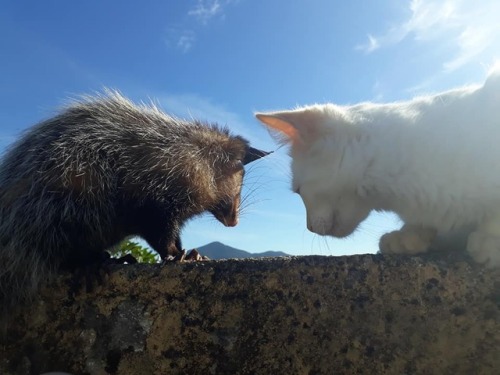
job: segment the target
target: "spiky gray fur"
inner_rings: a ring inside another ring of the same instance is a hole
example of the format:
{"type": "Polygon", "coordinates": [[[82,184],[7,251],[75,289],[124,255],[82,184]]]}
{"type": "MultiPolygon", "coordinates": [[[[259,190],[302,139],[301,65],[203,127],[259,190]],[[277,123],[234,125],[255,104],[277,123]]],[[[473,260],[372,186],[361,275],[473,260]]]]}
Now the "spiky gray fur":
{"type": "Polygon", "coordinates": [[[217,185],[220,178],[219,164],[231,162],[232,153],[248,149],[246,141],[240,137],[231,136],[227,130],[193,121],[180,120],[164,113],[153,105],[135,105],[117,92],[107,91],[104,95],[86,97],[70,105],[56,116],[33,127],[8,149],[0,163],[0,304],[20,300],[33,293],[44,279],[66,262],[77,264],[87,251],[101,251],[115,245],[125,237],[132,234],[121,221],[126,222],[127,208],[147,206],[151,200],[156,206],[172,211],[168,218],[173,234],[177,236],[184,221],[204,211],[213,209],[216,202],[205,197],[218,196],[219,200],[225,200],[223,189],[217,185]]]}

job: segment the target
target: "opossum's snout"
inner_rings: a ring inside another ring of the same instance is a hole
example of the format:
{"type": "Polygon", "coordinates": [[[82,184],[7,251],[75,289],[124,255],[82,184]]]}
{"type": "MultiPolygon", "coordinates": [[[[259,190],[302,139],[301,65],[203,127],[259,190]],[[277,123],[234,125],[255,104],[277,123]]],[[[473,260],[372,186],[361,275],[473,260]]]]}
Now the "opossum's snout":
{"type": "Polygon", "coordinates": [[[233,200],[222,201],[218,204],[212,209],[210,211],[214,216],[218,220],[223,224],[228,227],[233,227],[237,225],[239,217],[240,197],[238,194],[233,200]]]}

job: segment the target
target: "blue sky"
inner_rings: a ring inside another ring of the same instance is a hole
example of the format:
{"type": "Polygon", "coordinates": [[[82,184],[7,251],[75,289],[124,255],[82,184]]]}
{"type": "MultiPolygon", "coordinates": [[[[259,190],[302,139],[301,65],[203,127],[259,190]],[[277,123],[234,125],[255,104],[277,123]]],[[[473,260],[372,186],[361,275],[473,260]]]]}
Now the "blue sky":
{"type": "MultiPolygon", "coordinates": [[[[15,139],[22,130],[51,115],[70,96],[98,91],[105,87],[115,88],[136,101],[154,99],[166,111],[184,117],[192,116],[225,124],[260,148],[274,151],[277,144],[252,116],[254,111],[281,109],[314,103],[331,102],[346,104],[362,101],[395,101],[483,80],[488,68],[500,56],[500,2],[495,0],[439,1],[422,0],[350,1],[311,0],[145,0],[141,1],[91,0],[76,2],[3,0],[0,14],[0,150],[15,139]]],[[[191,221],[185,228],[182,239],[188,249],[216,240],[247,251],[281,250],[296,255],[335,255],[376,252],[380,234],[401,225],[392,214],[374,214],[348,239],[340,240],[321,237],[308,232],[305,225],[305,212],[301,200],[289,190],[289,160],[283,148],[250,167],[244,191],[249,196],[238,228],[226,228],[208,215],[191,221]]]]}

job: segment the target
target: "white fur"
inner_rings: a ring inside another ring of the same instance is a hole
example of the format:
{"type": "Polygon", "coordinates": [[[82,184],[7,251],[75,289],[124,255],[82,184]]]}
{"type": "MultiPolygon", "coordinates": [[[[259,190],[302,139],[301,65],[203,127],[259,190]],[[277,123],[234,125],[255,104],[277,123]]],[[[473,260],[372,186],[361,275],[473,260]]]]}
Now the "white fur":
{"type": "Polygon", "coordinates": [[[414,254],[426,251],[437,232],[444,233],[472,225],[476,229],[469,237],[467,248],[474,259],[490,266],[500,266],[500,70],[490,73],[484,85],[466,87],[430,96],[420,97],[409,101],[385,104],[362,103],[350,106],[339,106],[331,104],[309,106],[290,111],[257,114],[258,118],[270,128],[278,131],[285,143],[291,143],[293,189],[300,194],[306,207],[308,228],[317,234],[343,237],[351,234],[372,210],[394,211],[406,223],[401,230],[384,235],[380,242],[381,252],[414,254]]]}

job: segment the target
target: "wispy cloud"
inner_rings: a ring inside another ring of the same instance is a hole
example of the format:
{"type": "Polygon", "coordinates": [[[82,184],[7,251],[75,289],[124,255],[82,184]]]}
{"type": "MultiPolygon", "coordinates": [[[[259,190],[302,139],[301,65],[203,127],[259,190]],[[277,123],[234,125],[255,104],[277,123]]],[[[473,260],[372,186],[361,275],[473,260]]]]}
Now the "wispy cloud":
{"type": "Polygon", "coordinates": [[[207,24],[212,18],[222,13],[223,9],[223,4],[218,0],[198,0],[197,4],[188,11],[188,15],[193,17],[203,24],[207,24]]]}
{"type": "Polygon", "coordinates": [[[207,26],[214,18],[224,19],[225,17],[227,6],[238,2],[238,0],[197,0],[196,3],[189,7],[187,11],[185,21],[174,27],[169,27],[167,30],[166,41],[167,46],[175,49],[183,53],[186,53],[190,51],[196,42],[196,30],[201,26],[207,26]]]}
{"type": "Polygon", "coordinates": [[[366,53],[370,53],[376,50],[380,47],[380,41],[376,38],[370,34],[367,35],[368,38],[368,42],[364,44],[356,46],[356,49],[360,50],[366,53]]]}
{"type": "Polygon", "coordinates": [[[186,29],[175,27],[171,27],[167,30],[166,39],[166,45],[171,48],[176,49],[183,53],[187,53],[191,49],[194,44],[196,40],[196,36],[194,31],[186,29]]]}
{"type": "Polygon", "coordinates": [[[369,34],[367,42],[355,48],[368,54],[388,46],[397,44],[411,38],[417,43],[434,43],[436,48],[449,47],[455,51],[451,59],[445,59],[441,65],[444,70],[450,72],[483,57],[490,61],[500,50],[500,23],[497,18],[500,13],[500,2],[496,0],[484,0],[479,3],[474,0],[412,0],[409,5],[410,15],[408,19],[379,35],[369,34]]]}

